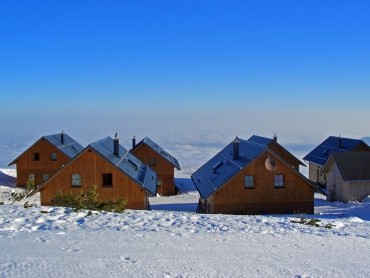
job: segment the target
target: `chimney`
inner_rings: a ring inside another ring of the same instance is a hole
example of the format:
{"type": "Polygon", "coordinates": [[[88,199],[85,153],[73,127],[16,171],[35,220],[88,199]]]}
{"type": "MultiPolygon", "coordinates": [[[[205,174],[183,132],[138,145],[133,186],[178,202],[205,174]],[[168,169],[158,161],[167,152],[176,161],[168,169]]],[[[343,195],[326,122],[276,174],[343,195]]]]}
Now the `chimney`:
{"type": "Polygon", "coordinates": [[[338,141],[338,147],[341,148],[342,146],[342,140],[340,135],[339,134],[338,141]]]}
{"type": "Polygon", "coordinates": [[[238,160],[239,158],[239,145],[240,141],[238,137],[237,136],[233,142],[233,158],[234,160],[238,160]]]}
{"type": "Polygon", "coordinates": [[[132,149],[134,149],[136,145],[136,141],[135,134],[132,139],[132,149]]]}
{"type": "Polygon", "coordinates": [[[277,137],[276,133],[275,132],[273,139],[275,144],[276,142],[277,144],[277,137]]]}
{"type": "Polygon", "coordinates": [[[61,138],[61,142],[64,146],[64,133],[62,129],[61,138]]]}
{"type": "Polygon", "coordinates": [[[115,135],[115,138],[113,139],[114,143],[114,156],[115,154],[118,158],[119,156],[119,139],[117,137],[117,132],[115,135]]]}

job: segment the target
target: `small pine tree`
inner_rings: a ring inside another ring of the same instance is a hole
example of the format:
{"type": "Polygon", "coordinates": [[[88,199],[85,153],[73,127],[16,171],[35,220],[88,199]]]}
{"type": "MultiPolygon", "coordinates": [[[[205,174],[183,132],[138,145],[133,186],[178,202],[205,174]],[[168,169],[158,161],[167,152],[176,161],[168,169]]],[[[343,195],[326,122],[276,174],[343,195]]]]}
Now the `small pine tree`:
{"type": "Polygon", "coordinates": [[[125,199],[120,199],[113,201],[98,201],[97,185],[92,185],[86,193],[82,191],[76,194],[71,192],[64,194],[60,191],[57,192],[54,198],[54,202],[56,206],[69,207],[73,208],[75,212],[82,209],[89,210],[93,210],[115,212],[122,213],[125,209],[127,202],[125,199]]]}
{"type": "MultiPolygon", "coordinates": [[[[11,200],[11,204],[13,204],[17,201],[20,201],[24,199],[31,191],[35,189],[35,187],[34,180],[29,179],[26,184],[26,185],[25,189],[21,192],[17,193],[15,192],[11,192],[9,200],[11,200]]],[[[32,205],[28,205],[28,207],[30,206],[32,205]]]]}

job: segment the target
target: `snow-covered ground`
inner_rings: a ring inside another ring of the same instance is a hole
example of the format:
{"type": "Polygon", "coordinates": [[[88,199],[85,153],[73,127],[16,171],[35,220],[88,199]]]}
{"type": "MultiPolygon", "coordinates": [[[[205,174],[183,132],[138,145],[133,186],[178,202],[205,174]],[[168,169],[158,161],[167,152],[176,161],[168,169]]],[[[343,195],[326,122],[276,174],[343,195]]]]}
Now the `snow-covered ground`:
{"type": "MultiPolygon", "coordinates": [[[[69,209],[61,208],[36,206],[26,209],[20,204],[10,206],[7,197],[10,190],[18,190],[9,186],[0,186],[1,191],[0,199],[6,203],[0,206],[0,277],[370,277],[370,203],[330,203],[325,201],[322,195],[316,195],[315,206],[315,215],[309,215],[304,217],[320,219],[319,227],[291,222],[300,220],[301,215],[236,216],[228,215],[204,215],[191,212],[196,205],[199,196],[194,192],[171,197],[151,197],[152,211],[127,210],[122,214],[98,212],[88,216],[86,211],[73,212],[69,209]],[[328,224],[333,225],[331,229],[323,227],[328,224]]],[[[182,182],[186,188],[185,178],[182,182]]]]}

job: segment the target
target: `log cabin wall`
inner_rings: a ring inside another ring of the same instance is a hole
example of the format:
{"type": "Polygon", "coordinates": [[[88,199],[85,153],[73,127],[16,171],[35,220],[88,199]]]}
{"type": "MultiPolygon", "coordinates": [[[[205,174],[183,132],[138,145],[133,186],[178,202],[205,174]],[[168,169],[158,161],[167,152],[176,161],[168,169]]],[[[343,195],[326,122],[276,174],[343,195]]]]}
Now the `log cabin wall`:
{"type": "Polygon", "coordinates": [[[40,190],[41,196],[41,205],[53,205],[53,200],[56,193],[61,190],[63,194],[70,192],[79,193],[82,189],[85,193],[93,184],[97,186],[98,199],[102,201],[115,200],[122,198],[126,198],[127,202],[126,208],[131,209],[146,209],[148,200],[147,193],[143,188],[100,155],[90,149],[88,149],[63,169],[40,190]],[[81,186],[77,187],[72,185],[72,174],[81,174],[81,186]],[[103,174],[112,174],[112,186],[103,186],[103,174]]]}
{"type": "Polygon", "coordinates": [[[262,214],[295,213],[314,213],[314,189],[301,177],[288,167],[276,159],[276,171],[268,171],[265,166],[266,155],[262,155],[226,183],[220,190],[213,194],[213,199],[214,209],[213,213],[240,214],[262,214]],[[281,174],[284,176],[284,188],[274,188],[274,175],[281,174]],[[245,176],[254,176],[254,188],[245,189],[245,176]]]}
{"type": "Polygon", "coordinates": [[[159,180],[159,185],[158,183],[157,190],[158,194],[166,196],[171,195],[176,195],[174,180],[174,166],[167,160],[155,151],[150,147],[145,144],[139,144],[136,148],[132,150],[132,154],[133,154],[145,164],[149,166],[153,170],[157,173],[157,180],[159,180]]]}
{"type": "Polygon", "coordinates": [[[36,144],[32,146],[25,152],[21,156],[16,163],[17,175],[17,185],[20,186],[25,187],[30,178],[30,174],[33,174],[35,178],[34,181],[35,185],[41,184],[44,180],[44,175],[47,174],[49,178],[59,169],[70,161],[70,158],[46,140],[41,138],[36,144]],[[53,152],[57,156],[55,161],[51,156],[53,152]],[[38,160],[35,160],[35,154],[38,154],[38,160]]]}

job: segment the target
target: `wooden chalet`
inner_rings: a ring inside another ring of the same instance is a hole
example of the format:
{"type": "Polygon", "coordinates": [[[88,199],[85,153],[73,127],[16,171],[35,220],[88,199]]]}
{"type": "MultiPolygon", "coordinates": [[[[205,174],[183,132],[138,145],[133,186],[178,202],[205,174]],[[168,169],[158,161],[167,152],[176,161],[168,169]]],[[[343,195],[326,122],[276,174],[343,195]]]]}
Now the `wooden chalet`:
{"type": "Polygon", "coordinates": [[[237,138],[190,176],[201,196],[198,207],[198,212],[205,213],[246,214],[274,214],[297,213],[314,213],[314,193],[316,189],[312,183],[299,172],[300,161],[277,143],[277,138],[271,139],[258,136],[253,136],[247,140],[237,138]]]}
{"type": "Polygon", "coordinates": [[[175,158],[153,141],[147,137],[146,137],[136,145],[135,136],[132,140],[132,146],[131,153],[133,154],[142,161],[155,171],[157,175],[157,190],[158,194],[163,195],[175,195],[176,193],[174,178],[174,169],[181,170],[179,163],[176,158],[175,158]]]}
{"type": "Polygon", "coordinates": [[[40,190],[41,201],[41,205],[53,205],[55,194],[59,191],[65,194],[71,192],[79,193],[81,190],[85,192],[93,185],[97,186],[98,199],[102,201],[115,200],[122,198],[127,200],[126,208],[133,209],[149,209],[149,203],[148,197],[156,194],[156,176],[155,172],[120,145],[118,138],[107,137],[89,145],[72,160],[61,169],[51,178],[36,189],[32,194],[40,190]]]}
{"type": "Polygon", "coordinates": [[[8,165],[10,166],[15,164],[17,173],[17,186],[25,187],[29,181],[33,182],[36,186],[47,180],[64,165],[66,164],[83,150],[83,147],[68,135],[62,132],[58,134],[43,136],[13,161],[8,165]]]}
{"type": "Polygon", "coordinates": [[[331,154],[335,152],[345,152],[366,151],[370,151],[370,147],[363,141],[358,139],[353,139],[340,137],[330,136],[319,145],[315,148],[302,159],[309,163],[309,179],[321,187],[326,188],[327,181],[327,177],[326,173],[322,172],[322,168],[326,163],[331,154]]]}
{"type": "Polygon", "coordinates": [[[327,188],[329,192],[327,199],[330,201],[339,201],[343,202],[356,201],[362,202],[361,201],[370,194],[370,152],[333,152],[330,156],[325,165],[323,166],[322,171],[327,177],[327,188]]]}

